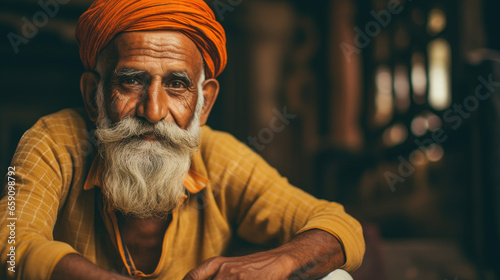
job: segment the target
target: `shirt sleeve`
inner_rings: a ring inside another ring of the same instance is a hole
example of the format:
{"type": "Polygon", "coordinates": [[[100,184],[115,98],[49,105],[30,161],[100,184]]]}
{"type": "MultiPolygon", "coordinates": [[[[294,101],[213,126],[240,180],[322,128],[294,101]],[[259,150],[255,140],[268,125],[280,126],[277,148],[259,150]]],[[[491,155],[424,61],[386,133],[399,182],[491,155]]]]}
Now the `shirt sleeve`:
{"type": "Polygon", "coordinates": [[[355,271],[361,264],[364,253],[365,247],[361,226],[359,222],[345,212],[343,206],[337,203],[318,199],[293,186],[263,159],[246,146],[229,135],[213,131],[222,135],[209,137],[214,141],[207,140],[210,143],[205,156],[209,157],[209,173],[215,181],[214,187],[215,197],[220,201],[229,220],[234,223],[238,235],[242,238],[253,243],[266,244],[277,242],[283,243],[291,239],[296,235],[311,229],[318,229],[326,231],[336,237],[342,244],[346,257],[346,261],[342,268],[350,272],[355,271]]]}
{"type": "Polygon", "coordinates": [[[62,145],[49,136],[47,126],[42,119],[22,136],[11,164],[11,170],[16,174],[7,178],[0,202],[0,244],[5,245],[0,247],[0,279],[48,279],[58,261],[68,253],[77,253],[70,245],[53,240],[53,231],[59,209],[63,200],[71,179],[66,174],[68,158],[68,154],[62,145]],[[10,194],[8,180],[15,183],[10,183],[10,194]],[[9,210],[8,206],[15,206],[9,210]]]}

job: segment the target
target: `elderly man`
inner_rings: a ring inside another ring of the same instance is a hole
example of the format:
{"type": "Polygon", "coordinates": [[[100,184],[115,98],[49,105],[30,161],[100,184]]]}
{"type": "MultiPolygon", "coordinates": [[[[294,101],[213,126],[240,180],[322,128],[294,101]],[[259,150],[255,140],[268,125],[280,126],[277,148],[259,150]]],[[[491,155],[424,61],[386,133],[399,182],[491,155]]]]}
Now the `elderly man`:
{"type": "Polygon", "coordinates": [[[261,158],[228,134],[212,130],[205,123],[218,94],[219,84],[215,78],[222,72],[226,63],[225,33],[208,6],[201,0],[97,0],[80,18],[76,32],[82,61],[86,69],[81,78],[81,91],[87,111],[68,109],[42,118],[23,136],[13,159],[9,182],[0,203],[1,226],[0,230],[2,279],[125,279],[129,277],[155,279],[284,279],[295,276],[299,279],[316,279],[337,268],[353,271],[360,265],[365,250],[360,224],[344,212],[341,205],[316,199],[292,186],[261,158]],[[258,244],[282,244],[274,249],[240,257],[222,257],[233,235],[258,244]],[[7,190],[16,191],[12,199],[7,190]],[[95,136],[97,148],[91,143],[95,136]]]}

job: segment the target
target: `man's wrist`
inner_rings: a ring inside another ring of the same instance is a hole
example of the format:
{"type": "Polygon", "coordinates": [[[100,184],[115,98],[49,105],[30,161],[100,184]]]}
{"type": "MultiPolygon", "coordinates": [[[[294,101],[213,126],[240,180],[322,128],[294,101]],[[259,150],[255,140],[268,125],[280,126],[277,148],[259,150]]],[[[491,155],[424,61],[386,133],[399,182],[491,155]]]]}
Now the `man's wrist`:
{"type": "Polygon", "coordinates": [[[279,247],[287,257],[287,261],[290,266],[290,276],[294,275],[305,276],[321,276],[342,266],[345,262],[345,254],[339,240],[328,232],[317,229],[309,230],[298,235],[295,238],[279,247]]]}

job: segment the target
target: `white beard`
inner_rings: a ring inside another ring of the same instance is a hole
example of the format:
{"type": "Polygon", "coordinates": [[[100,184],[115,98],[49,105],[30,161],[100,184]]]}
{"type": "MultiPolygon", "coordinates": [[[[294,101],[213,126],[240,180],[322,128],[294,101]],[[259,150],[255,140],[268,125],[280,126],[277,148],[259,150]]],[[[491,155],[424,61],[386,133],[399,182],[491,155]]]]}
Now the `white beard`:
{"type": "Polygon", "coordinates": [[[113,125],[106,112],[102,83],[99,84],[97,95],[97,103],[99,112],[95,135],[99,144],[99,151],[104,161],[104,168],[100,179],[102,191],[107,202],[109,210],[117,210],[126,215],[132,215],[140,218],[155,217],[164,217],[179,205],[182,201],[185,191],[183,184],[190,166],[192,154],[198,149],[200,140],[200,124],[199,120],[204,101],[201,87],[202,79],[200,79],[198,99],[194,113],[187,130],[181,129],[174,123],[163,120],[155,124],[143,120],[126,117],[113,125]],[[156,141],[143,140],[138,136],[145,133],[152,133],[160,140],[156,141]]]}

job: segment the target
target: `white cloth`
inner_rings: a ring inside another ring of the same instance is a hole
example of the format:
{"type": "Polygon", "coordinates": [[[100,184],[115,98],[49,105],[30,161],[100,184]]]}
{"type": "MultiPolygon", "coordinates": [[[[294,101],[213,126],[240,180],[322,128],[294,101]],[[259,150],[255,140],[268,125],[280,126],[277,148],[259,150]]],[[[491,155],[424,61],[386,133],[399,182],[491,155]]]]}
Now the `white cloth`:
{"type": "Polygon", "coordinates": [[[320,279],[323,280],[353,280],[353,279],[349,273],[342,269],[336,269],[334,271],[322,278],[320,279]]]}

